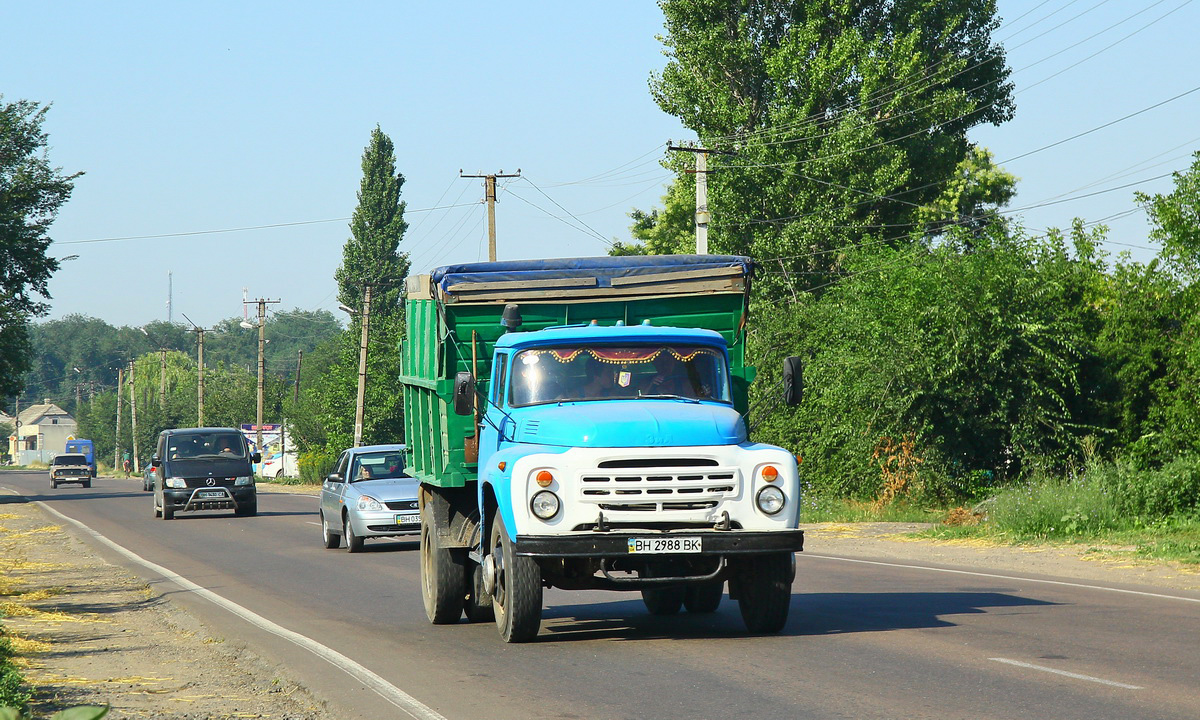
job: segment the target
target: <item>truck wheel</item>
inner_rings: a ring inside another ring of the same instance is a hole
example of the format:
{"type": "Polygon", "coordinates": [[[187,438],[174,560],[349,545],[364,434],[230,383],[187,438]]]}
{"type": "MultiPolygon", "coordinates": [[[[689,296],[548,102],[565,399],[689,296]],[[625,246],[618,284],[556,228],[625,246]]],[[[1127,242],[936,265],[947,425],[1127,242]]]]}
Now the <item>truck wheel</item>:
{"type": "Polygon", "coordinates": [[[482,566],[468,560],[466,572],[467,595],[464,607],[465,613],[469,622],[492,622],[495,618],[493,600],[483,587],[483,579],[482,566]]]}
{"type": "Polygon", "coordinates": [[[161,509],[161,516],[163,520],[172,520],[174,516],[174,509],[165,503],[165,499],[161,509]]]}
{"type": "Polygon", "coordinates": [[[792,564],[792,553],[783,552],[750,557],[742,561],[737,576],[738,590],[737,595],[740,611],[747,629],[750,633],[761,634],[779,632],[785,624],[788,616],[791,596],[792,564]]]}
{"type": "Polygon", "coordinates": [[[235,510],[235,516],[244,517],[251,517],[257,515],[257,497],[255,499],[236,507],[235,510]]]}
{"type": "Polygon", "coordinates": [[[439,537],[433,529],[432,513],[427,504],[422,507],[422,519],[420,543],[422,594],[427,617],[432,624],[455,624],[463,614],[466,578],[462,562],[462,555],[442,546],[439,537]]]}
{"type": "MultiPolygon", "coordinates": [[[[677,614],[682,606],[685,598],[686,587],[682,585],[675,585],[671,586],[648,588],[641,590],[643,601],[647,609],[652,615],[665,616],[677,614]]],[[[651,564],[640,573],[641,577],[648,578],[668,576],[673,574],[672,570],[651,564]]]]}
{"type": "Polygon", "coordinates": [[[330,525],[327,517],[322,512],[320,513],[324,547],[327,549],[336,549],[340,547],[341,540],[341,536],[331,531],[330,525]]]}
{"type": "Polygon", "coordinates": [[[343,535],[345,539],[348,553],[355,553],[361,552],[364,546],[364,539],[354,534],[351,522],[347,514],[343,518],[343,535]]]}
{"type": "Polygon", "coordinates": [[[689,613],[704,614],[716,612],[721,601],[724,589],[724,582],[719,580],[695,584],[691,584],[686,587],[683,603],[689,613]]]}
{"type": "Polygon", "coordinates": [[[526,642],[535,638],[540,628],[542,597],[542,581],[540,568],[532,558],[517,556],[512,541],[508,538],[501,516],[497,511],[491,530],[490,550],[495,566],[493,605],[497,627],[505,642],[513,643],[526,642]]]}

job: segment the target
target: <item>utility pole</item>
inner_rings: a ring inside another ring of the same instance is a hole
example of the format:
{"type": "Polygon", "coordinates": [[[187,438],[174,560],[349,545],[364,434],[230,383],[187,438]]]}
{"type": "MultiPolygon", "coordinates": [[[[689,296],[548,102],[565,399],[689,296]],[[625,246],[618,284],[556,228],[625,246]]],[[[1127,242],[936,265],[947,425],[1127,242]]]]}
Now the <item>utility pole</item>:
{"type": "Polygon", "coordinates": [[[137,439],[136,410],[135,373],[135,361],[131,360],[129,368],[130,401],[131,409],[131,429],[132,437],[133,467],[136,474],[140,474],[137,439]]]}
{"type": "Polygon", "coordinates": [[[294,386],[293,404],[298,403],[298,399],[300,384],[300,378],[303,354],[303,350],[299,348],[296,370],[296,374],[294,386]]]}
{"type": "Polygon", "coordinates": [[[160,409],[165,410],[165,396],[167,361],[167,353],[166,349],[160,347],[160,364],[161,368],[160,375],[160,384],[159,403],[160,409]]]}
{"type": "Polygon", "coordinates": [[[360,447],[362,443],[366,378],[367,368],[368,331],[369,325],[372,287],[369,283],[365,288],[363,310],[361,318],[362,322],[356,409],[354,439],[354,447],[360,447]]]}
{"type": "MultiPolygon", "coordinates": [[[[255,301],[258,308],[258,367],[257,390],[256,433],[256,451],[261,453],[263,449],[262,436],[264,381],[265,369],[264,360],[265,338],[265,326],[266,304],[278,304],[281,300],[268,300],[260,298],[255,301]]],[[[243,320],[242,327],[253,327],[243,320]]]]}
{"type": "Polygon", "coordinates": [[[183,316],[193,325],[193,331],[197,336],[198,391],[198,408],[197,427],[204,427],[204,407],[204,333],[205,333],[213,330],[201,328],[193,323],[184,312],[183,316]]]}
{"type": "Polygon", "coordinates": [[[696,208],[695,217],[696,239],[696,254],[704,255],[708,254],[708,227],[711,217],[708,208],[707,175],[710,171],[707,168],[707,158],[709,153],[733,155],[732,151],[672,145],[669,140],[667,149],[671,151],[692,152],[695,158],[695,169],[689,172],[696,174],[696,208]]]}
{"type": "Polygon", "coordinates": [[[485,200],[488,205],[489,251],[489,261],[495,262],[497,258],[495,217],[496,189],[496,178],[513,178],[520,177],[520,169],[514,174],[503,174],[503,169],[499,173],[482,175],[464,175],[460,168],[460,178],[483,178],[485,182],[485,200]]]}
{"type": "Polygon", "coordinates": [[[122,366],[118,371],[117,396],[117,412],[114,451],[113,471],[115,475],[119,464],[121,420],[123,400],[123,396],[122,391],[124,383],[124,369],[122,366]]]}

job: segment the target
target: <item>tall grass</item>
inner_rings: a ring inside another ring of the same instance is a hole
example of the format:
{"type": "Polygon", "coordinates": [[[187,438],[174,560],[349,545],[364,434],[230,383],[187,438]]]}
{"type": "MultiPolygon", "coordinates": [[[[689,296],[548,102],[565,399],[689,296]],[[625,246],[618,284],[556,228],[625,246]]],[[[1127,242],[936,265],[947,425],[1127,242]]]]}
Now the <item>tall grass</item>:
{"type": "Polygon", "coordinates": [[[984,505],[989,523],[995,530],[1019,538],[1047,538],[1092,537],[1113,531],[1134,530],[1160,525],[1171,519],[1200,520],[1200,457],[1178,458],[1159,470],[1140,470],[1128,464],[1094,464],[1080,474],[1068,478],[1038,477],[1025,484],[1004,489],[984,505]]]}

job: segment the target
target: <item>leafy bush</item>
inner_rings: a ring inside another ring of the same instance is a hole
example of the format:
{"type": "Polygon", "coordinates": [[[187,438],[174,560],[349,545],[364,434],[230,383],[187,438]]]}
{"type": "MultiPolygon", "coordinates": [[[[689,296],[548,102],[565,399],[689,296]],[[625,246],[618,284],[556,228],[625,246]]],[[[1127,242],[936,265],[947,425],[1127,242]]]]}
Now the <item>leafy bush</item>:
{"type": "Polygon", "coordinates": [[[321,484],[325,478],[333,469],[337,459],[336,455],[324,450],[316,450],[302,453],[298,456],[298,462],[300,475],[299,484],[321,484]]]}
{"type": "Polygon", "coordinates": [[[9,707],[24,710],[30,697],[29,693],[22,687],[22,677],[12,662],[13,651],[10,640],[2,634],[4,630],[0,629],[0,708],[9,707]]]}
{"type": "Polygon", "coordinates": [[[1158,470],[1141,470],[1130,464],[1107,465],[1093,470],[1091,474],[1095,481],[1116,495],[1119,504],[1127,514],[1146,519],[1154,519],[1192,512],[1200,507],[1200,457],[1193,456],[1175,459],[1158,470]]]}

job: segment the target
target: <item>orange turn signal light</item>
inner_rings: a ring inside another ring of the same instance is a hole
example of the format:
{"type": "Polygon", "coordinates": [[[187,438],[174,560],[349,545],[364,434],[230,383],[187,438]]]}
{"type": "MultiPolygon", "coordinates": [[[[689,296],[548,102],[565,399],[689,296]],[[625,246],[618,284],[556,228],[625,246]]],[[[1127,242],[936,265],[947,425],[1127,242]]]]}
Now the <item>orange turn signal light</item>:
{"type": "Polygon", "coordinates": [[[500,471],[504,471],[506,467],[506,462],[501,460],[498,464],[498,468],[500,471]]]}
{"type": "Polygon", "coordinates": [[[778,478],[779,474],[777,467],[767,465],[762,472],[762,476],[765,481],[769,483],[775,482],[778,478]]]}
{"type": "Polygon", "coordinates": [[[541,470],[536,476],[536,481],[539,486],[544,487],[550,486],[554,479],[554,478],[551,472],[547,470],[541,470]]]}

